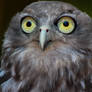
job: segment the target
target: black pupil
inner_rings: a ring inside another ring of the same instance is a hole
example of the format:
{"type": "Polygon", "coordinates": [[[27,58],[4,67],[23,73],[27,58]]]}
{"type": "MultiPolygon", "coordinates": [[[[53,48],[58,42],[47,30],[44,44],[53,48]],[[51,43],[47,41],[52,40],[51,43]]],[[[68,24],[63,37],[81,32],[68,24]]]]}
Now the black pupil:
{"type": "Polygon", "coordinates": [[[64,21],[63,25],[66,27],[70,26],[69,25],[69,22],[68,21],[64,21]]]}
{"type": "Polygon", "coordinates": [[[26,27],[30,27],[32,24],[29,20],[26,25],[28,26],[26,27]]]}

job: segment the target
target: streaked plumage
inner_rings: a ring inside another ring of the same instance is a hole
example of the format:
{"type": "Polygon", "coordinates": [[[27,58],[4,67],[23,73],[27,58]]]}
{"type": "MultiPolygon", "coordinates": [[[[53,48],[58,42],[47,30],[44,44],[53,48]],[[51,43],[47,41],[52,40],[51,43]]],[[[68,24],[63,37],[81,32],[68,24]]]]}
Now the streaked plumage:
{"type": "Polygon", "coordinates": [[[0,92],[92,92],[92,19],[85,13],[79,10],[73,6],[72,5],[61,2],[55,1],[39,1],[41,2],[36,2],[31,4],[25,8],[22,12],[16,14],[12,19],[6,33],[5,32],[5,37],[3,45],[2,62],[1,68],[5,71],[11,73],[11,77],[6,81],[1,84],[1,91],[0,92]]]}

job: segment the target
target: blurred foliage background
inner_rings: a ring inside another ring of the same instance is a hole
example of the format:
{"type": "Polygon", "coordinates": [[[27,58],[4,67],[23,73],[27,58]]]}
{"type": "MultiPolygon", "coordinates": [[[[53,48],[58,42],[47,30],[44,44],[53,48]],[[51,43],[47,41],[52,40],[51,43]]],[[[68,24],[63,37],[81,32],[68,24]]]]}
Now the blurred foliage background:
{"type": "MultiPolygon", "coordinates": [[[[22,10],[25,6],[33,2],[37,1],[39,0],[0,0],[0,56],[1,54],[1,48],[3,40],[4,34],[4,33],[6,30],[8,26],[9,22],[12,17],[13,16],[18,12],[22,10]]],[[[62,1],[70,3],[74,5],[80,9],[81,10],[88,13],[91,17],[92,15],[92,0],[60,0],[58,1],[62,1]]]]}

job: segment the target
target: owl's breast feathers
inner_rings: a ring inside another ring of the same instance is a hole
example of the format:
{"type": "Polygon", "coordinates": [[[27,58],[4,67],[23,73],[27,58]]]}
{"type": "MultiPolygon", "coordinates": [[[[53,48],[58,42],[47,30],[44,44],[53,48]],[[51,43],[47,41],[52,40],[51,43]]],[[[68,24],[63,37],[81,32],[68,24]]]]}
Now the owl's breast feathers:
{"type": "Polygon", "coordinates": [[[39,53],[39,49],[38,51],[34,49],[26,49],[23,51],[16,51],[15,54],[12,55],[12,58],[14,58],[13,62],[14,62],[11,69],[12,74],[12,78],[11,78],[7,81],[1,85],[2,89],[2,92],[7,92],[6,90],[12,90],[8,92],[30,92],[29,91],[29,90],[33,92],[45,92],[43,91],[50,92],[61,92],[59,91],[66,92],[76,92],[77,89],[77,92],[81,91],[90,92],[92,92],[89,90],[92,90],[91,83],[92,79],[91,78],[92,70],[91,72],[91,67],[92,63],[90,57],[86,56],[86,55],[72,49],[72,51],[69,47],[68,49],[65,45],[64,47],[60,47],[57,49],[55,49],[55,47],[49,51],[48,52],[42,51],[39,53]]]}

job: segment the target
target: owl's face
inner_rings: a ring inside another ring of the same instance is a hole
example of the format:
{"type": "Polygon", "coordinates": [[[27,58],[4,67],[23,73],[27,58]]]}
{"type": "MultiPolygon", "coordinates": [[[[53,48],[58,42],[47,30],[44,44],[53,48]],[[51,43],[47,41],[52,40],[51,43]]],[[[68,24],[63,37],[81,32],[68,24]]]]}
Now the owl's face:
{"type": "MultiPolygon", "coordinates": [[[[6,31],[5,39],[3,47],[4,47],[5,53],[8,53],[9,58],[6,60],[9,62],[4,62],[8,64],[2,64],[6,67],[8,67],[13,66],[12,70],[14,75],[15,74],[19,72],[19,75],[21,75],[21,79],[25,78],[26,74],[28,76],[33,74],[33,76],[39,73],[47,73],[49,77],[53,78],[52,79],[56,76],[58,72],[57,73],[58,70],[63,71],[62,75],[65,73],[63,69],[67,68],[68,70],[73,72],[71,76],[75,77],[74,76],[74,72],[78,70],[81,70],[81,72],[85,70],[85,63],[83,65],[83,67],[81,67],[82,63],[87,61],[91,60],[90,53],[92,49],[92,40],[91,42],[92,34],[92,21],[90,17],[85,13],[82,12],[73,6],[72,5],[61,2],[56,2],[51,1],[49,2],[40,2],[34,3],[26,7],[22,12],[17,14],[12,20],[9,27],[7,33],[6,31]],[[38,73],[33,73],[34,71],[38,73]]],[[[68,73],[71,74],[71,72],[68,73]]]]}
{"type": "Polygon", "coordinates": [[[90,36],[92,20],[90,18],[87,14],[83,13],[75,8],[76,7],[71,6],[71,5],[59,2],[38,2],[40,3],[35,3],[25,8],[22,12],[17,14],[13,19],[10,25],[9,32],[8,30],[9,40],[13,40],[13,44],[11,45],[16,45],[18,48],[18,45],[22,45],[21,46],[25,45],[29,47],[31,49],[30,44],[33,45],[31,44],[35,45],[31,48],[37,49],[41,51],[41,53],[43,53],[47,50],[49,50],[50,51],[53,47],[53,50],[58,48],[62,48],[66,46],[74,47],[79,49],[80,48],[87,48],[89,43],[89,41],[87,40],[91,39],[87,36],[90,36]],[[16,40],[17,42],[19,44],[16,44],[16,40]],[[54,46],[56,45],[57,47],[55,48],[54,46]],[[57,45],[58,44],[60,45],[57,45]]]}

